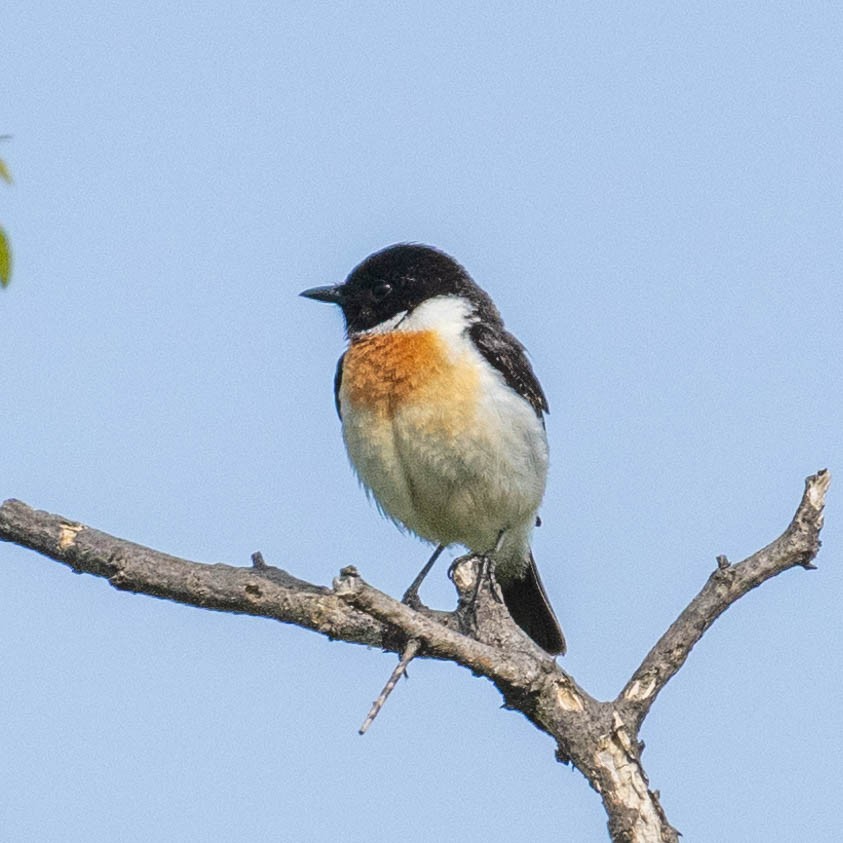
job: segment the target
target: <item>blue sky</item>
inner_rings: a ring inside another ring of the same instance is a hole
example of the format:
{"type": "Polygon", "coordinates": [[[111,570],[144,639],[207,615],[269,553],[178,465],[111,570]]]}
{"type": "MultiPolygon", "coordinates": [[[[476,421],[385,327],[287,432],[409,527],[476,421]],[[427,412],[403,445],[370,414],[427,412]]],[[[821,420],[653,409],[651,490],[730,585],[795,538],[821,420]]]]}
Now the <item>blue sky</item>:
{"type": "MultiPolygon", "coordinates": [[[[805,476],[826,465],[842,479],[841,228],[843,221],[843,11],[828,3],[655,4],[345,3],[12,3],[4,6],[0,132],[15,136],[0,149],[17,182],[0,190],[0,217],[16,252],[12,285],[0,295],[0,493],[192,560],[247,564],[252,550],[303,578],[326,583],[349,562],[389,593],[400,594],[425,558],[426,548],[379,519],[346,465],[330,385],[342,341],[340,316],[295,295],[305,287],[337,281],[374,249],[404,239],[432,243],[454,254],[492,295],[528,349],[550,400],[551,475],[534,553],[569,640],[566,668],[597,697],[614,696],[655,640],[703,583],[721,552],[737,560],[778,536],[795,510],[805,476]]],[[[491,686],[450,665],[418,662],[365,739],[355,733],[395,659],[266,621],[205,612],[126,594],[4,544],[0,601],[0,836],[8,841],[291,840],[606,840],[602,807],[581,776],[555,763],[550,741],[507,711],[491,686]]],[[[692,841],[835,841],[839,836],[843,512],[833,483],[817,573],[790,572],[749,595],[717,622],[657,703],[644,728],[645,764],[673,823],[692,841]]],[[[454,604],[442,563],[422,594],[437,607],[454,604]]]]}

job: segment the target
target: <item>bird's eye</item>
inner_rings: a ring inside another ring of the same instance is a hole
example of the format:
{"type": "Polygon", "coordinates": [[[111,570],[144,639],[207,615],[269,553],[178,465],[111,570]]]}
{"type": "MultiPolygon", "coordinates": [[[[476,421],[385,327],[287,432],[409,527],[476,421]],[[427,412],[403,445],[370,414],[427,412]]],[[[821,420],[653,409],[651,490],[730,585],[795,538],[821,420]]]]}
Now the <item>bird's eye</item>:
{"type": "Polygon", "coordinates": [[[379,302],[386,298],[392,292],[392,285],[387,282],[379,282],[372,288],[372,294],[375,300],[379,302]]]}

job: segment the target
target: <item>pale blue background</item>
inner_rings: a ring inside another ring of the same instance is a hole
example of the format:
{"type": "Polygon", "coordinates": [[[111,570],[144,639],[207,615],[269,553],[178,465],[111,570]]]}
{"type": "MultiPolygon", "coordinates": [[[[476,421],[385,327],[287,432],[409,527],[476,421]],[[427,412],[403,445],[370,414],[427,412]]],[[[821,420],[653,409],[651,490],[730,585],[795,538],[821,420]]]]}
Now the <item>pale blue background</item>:
{"type": "MultiPolygon", "coordinates": [[[[744,599],[716,624],[656,705],[644,729],[646,766],[672,820],[691,842],[840,840],[843,392],[841,238],[843,231],[843,11],[836,3],[646,4],[558,3],[13,3],[2,11],[0,130],[15,136],[0,148],[17,184],[0,188],[0,221],[12,236],[16,261],[12,286],[0,295],[0,493],[192,559],[247,564],[252,550],[299,576],[326,584],[347,563],[393,595],[405,588],[428,551],[378,518],[346,466],[330,385],[342,341],[339,314],[295,296],[303,288],[336,281],[372,250],[401,239],[433,243],[455,254],[498,301],[510,327],[527,345],[551,402],[552,473],[534,551],[571,643],[565,665],[593,694],[612,697],[724,553],[736,561],[779,535],[797,505],[804,476],[827,465],[835,472],[818,572],[791,571],[744,599]]],[[[416,663],[367,737],[355,733],[395,659],[266,621],[204,612],[125,593],[4,544],[0,548],[0,839],[7,841],[266,841],[606,840],[602,805],[580,775],[554,763],[551,741],[500,705],[493,687],[448,664],[416,663]]],[[[424,590],[429,603],[450,608],[454,598],[441,565],[424,590]]]]}

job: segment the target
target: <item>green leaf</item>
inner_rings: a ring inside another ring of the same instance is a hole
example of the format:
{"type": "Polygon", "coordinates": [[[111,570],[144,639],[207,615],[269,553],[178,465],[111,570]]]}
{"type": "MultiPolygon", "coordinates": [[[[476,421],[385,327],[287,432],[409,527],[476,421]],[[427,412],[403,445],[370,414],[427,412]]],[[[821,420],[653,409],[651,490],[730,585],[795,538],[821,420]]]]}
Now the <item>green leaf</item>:
{"type": "Polygon", "coordinates": [[[11,275],[11,268],[12,262],[11,251],[8,239],[4,230],[0,226],[0,287],[4,288],[8,285],[11,275]]]}
{"type": "Polygon", "coordinates": [[[4,161],[0,158],[0,177],[9,184],[12,184],[12,178],[7,166],[4,161]]]}

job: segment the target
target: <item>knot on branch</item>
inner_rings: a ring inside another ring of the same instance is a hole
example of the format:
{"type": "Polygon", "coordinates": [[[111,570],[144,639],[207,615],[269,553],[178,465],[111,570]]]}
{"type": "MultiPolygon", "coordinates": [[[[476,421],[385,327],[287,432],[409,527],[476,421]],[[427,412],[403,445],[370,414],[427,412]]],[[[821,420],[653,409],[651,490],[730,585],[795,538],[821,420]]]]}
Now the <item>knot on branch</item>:
{"type": "Polygon", "coordinates": [[[359,592],[365,584],[355,566],[347,566],[342,568],[338,576],[333,581],[332,585],[337,595],[344,598],[348,598],[354,594],[359,592]]]}

